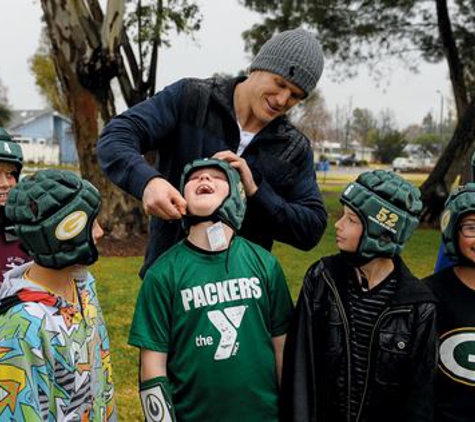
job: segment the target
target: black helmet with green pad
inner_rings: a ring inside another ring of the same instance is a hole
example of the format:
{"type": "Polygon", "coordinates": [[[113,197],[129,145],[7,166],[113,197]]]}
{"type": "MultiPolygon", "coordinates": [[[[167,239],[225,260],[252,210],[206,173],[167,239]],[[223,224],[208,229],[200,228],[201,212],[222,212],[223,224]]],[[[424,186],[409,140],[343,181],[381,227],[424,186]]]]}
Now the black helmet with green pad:
{"type": "Polygon", "coordinates": [[[229,193],[217,210],[212,213],[211,218],[225,223],[231,227],[236,231],[240,229],[246,210],[246,198],[239,174],[227,161],[211,158],[209,159],[201,159],[195,160],[185,166],[181,179],[180,190],[183,196],[186,183],[193,172],[202,168],[209,168],[213,167],[222,170],[227,178],[229,185],[229,193]]]}
{"type": "Polygon", "coordinates": [[[443,241],[445,245],[445,253],[451,260],[455,262],[462,258],[458,245],[458,231],[460,222],[463,216],[470,213],[475,213],[475,183],[467,183],[467,184],[456,189],[448,198],[445,204],[445,208],[441,218],[441,229],[443,241]]]}
{"type": "Polygon", "coordinates": [[[18,181],[18,177],[21,172],[23,165],[23,155],[21,145],[13,141],[9,134],[0,126],[0,163],[5,162],[13,164],[16,167],[17,173],[16,177],[18,181]]]}
{"type": "Polygon", "coordinates": [[[93,223],[100,209],[101,201],[99,192],[92,184],[69,171],[48,169],[40,171],[21,180],[15,188],[10,192],[5,209],[7,217],[14,224],[16,232],[28,254],[40,265],[45,267],[59,269],[75,264],[90,265],[98,259],[98,253],[92,235],[92,229],[93,223]]]}
{"type": "Polygon", "coordinates": [[[349,184],[345,189],[340,199],[341,203],[351,208],[359,217],[364,227],[363,233],[356,254],[362,258],[391,257],[401,252],[405,244],[419,224],[419,215],[422,209],[419,189],[412,184],[391,171],[375,170],[369,172],[365,172],[358,176],[355,182],[349,184]]]}

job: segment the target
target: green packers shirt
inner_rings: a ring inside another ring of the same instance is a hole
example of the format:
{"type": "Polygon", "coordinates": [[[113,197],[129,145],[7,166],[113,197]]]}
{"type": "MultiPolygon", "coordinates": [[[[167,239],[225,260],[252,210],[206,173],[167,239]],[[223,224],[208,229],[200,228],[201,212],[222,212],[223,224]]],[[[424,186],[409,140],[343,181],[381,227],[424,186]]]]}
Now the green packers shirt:
{"type": "Polygon", "coordinates": [[[277,403],[278,387],[272,338],[286,333],[288,322],[293,305],[281,267],[275,257],[263,248],[237,236],[227,251],[211,253],[199,250],[186,241],[180,242],[160,257],[148,271],[139,294],[130,333],[129,344],[139,347],[168,354],[167,374],[171,381],[174,406],[178,421],[223,421],[227,422],[278,421],[278,408],[277,403]]]}

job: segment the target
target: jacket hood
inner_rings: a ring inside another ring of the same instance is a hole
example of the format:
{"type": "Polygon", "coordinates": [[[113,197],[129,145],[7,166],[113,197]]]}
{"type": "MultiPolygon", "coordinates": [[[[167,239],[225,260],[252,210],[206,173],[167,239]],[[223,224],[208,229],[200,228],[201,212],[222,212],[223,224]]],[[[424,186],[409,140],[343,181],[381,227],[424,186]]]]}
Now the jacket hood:
{"type": "Polygon", "coordinates": [[[234,105],[233,103],[234,91],[237,85],[247,79],[244,75],[240,77],[232,78],[225,78],[219,77],[210,79],[211,85],[212,83],[211,95],[214,99],[216,101],[221,105],[235,118],[234,105]]]}
{"type": "Polygon", "coordinates": [[[25,289],[35,291],[44,291],[46,290],[37,284],[27,280],[23,278],[23,274],[33,265],[33,262],[29,262],[22,265],[15,267],[9,271],[4,274],[4,279],[3,283],[0,288],[0,301],[8,297],[12,296],[16,294],[21,290],[25,289]]]}
{"type": "MultiPolygon", "coordinates": [[[[437,302],[436,298],[428,287],[411,273],[409,269],[399,255],[395,255],[392,259],[394,264],[397,281],[397,286],[396,291],[391,300],[391,305],[395,306],[406,305],[410,305],[422,302],[437,302]]],[[[342,291],[341,281],[347,282],[350,273],[354,267],[348,264],[344,259],[342,255],[339,254],[322,258],[322,263],[321,270],[326,272],[334,280],[339,290],[342,291]]]]}

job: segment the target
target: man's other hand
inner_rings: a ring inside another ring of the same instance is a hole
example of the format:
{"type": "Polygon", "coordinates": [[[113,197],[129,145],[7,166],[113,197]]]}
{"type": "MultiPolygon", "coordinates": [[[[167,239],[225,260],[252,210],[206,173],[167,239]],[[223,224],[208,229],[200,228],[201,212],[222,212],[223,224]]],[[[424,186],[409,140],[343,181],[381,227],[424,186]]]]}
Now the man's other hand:
{"type": "Polygon", "coordinates": [[[244,188],[247,197],[253,196],[256,192],[258,188],[253,178],[252,173],[245,159],[242,158],[230,150],[222,151],[215,154],[212,158],[215,158],[226,161],[234,168],[239,172],[244,188]]]}
{"type": "Polygon", "coordinates": [[[186,212],[186,202],[178,190],[173,187],[169,182],[162,178],[154,178],[149,181],[144,190],[142,198],[142,203],[146,214],[156,216],[166,220],[180,219],[186,212]]]}

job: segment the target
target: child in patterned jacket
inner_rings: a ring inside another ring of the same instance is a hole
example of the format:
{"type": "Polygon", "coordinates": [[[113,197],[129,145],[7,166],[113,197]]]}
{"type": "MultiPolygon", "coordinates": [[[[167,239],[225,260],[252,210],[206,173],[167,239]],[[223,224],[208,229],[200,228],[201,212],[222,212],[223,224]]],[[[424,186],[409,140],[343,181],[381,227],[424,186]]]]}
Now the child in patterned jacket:
{"type": "Polygon", "coordinates": [[[86,267],[96,261],[98,254],[95,244],[104,233],[96,219],[101,204],[99,192],[93,185],[68,171],[44,170],[24,178],[10,193],[6,206],[6,213],[23,245],[34,261],[17,267],[6,273],[0,292],[0,421],[64,421],[68,420],[115,421],[117,417],[114,401],[114,390],[111,377],[110,344],[96,291],[95,282],[86,267]]]}

